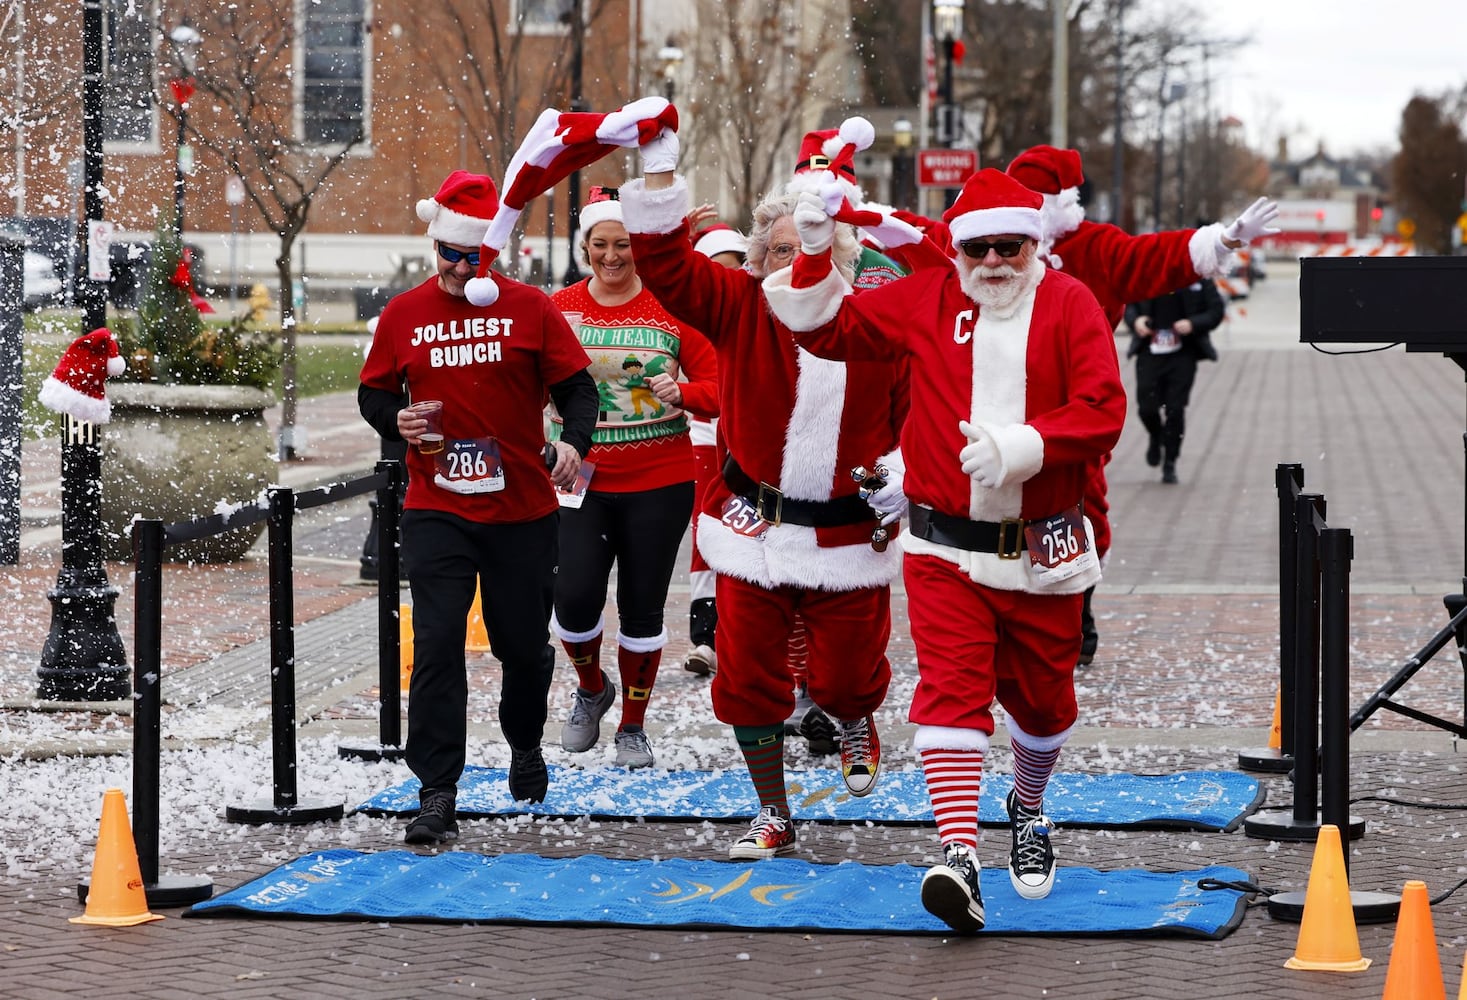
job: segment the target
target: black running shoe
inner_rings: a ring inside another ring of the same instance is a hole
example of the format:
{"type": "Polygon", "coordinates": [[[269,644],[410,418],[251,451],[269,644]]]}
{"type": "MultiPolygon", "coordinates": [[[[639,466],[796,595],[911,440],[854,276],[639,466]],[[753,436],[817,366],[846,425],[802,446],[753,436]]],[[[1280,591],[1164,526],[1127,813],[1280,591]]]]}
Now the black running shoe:
{"type": "Polygon", "coordinates": [[[543,802],[548,789],[548,773],[540,745],[527,750],[521,750],[511,747],[511,761],[508,776],[508,784],[512,797],[517,801],[543,802]]]}
{"type": "Polygon", "coordinates": [[[422,795],[419,813],[408,823],[404,839],[407,844],[433,845],[456,839],[459,833],[456,818],[456,795],[454,789],[440,790],[426,790],[422,795]]]}

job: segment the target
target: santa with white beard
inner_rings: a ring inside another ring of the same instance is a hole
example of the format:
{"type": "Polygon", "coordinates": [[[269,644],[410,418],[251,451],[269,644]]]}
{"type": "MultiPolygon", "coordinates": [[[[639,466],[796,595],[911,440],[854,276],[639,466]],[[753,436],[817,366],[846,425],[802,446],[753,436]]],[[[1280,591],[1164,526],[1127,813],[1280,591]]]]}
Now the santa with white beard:
{"type": "Polygon", "coordinates": [[[910,529],[902,538],[910,621],[920,675],[910,710],[945,858],[923,878],[923,905],[957,931],[981,930],[985,913],[978,885],[978,808],[984,757],[994,730],[993,703],[1003,704],[1014,753],[1015,787],[1007,802],[1014,835],[1008,868],[1017,893],[1032,900],[1049,895],[1056,872],[1042,800],[1058,756],[1078,716],[1072,677],[1079,649],[1081,593],[1101,576],[1083,503],[1088,464],[1115,447],[1127,409],[1111,329],[1094,295],[1079,281],[1046,267],[1038,256],[1041,197],[1000,171],[987,168],[971,177],[945,216],[957,252],[954,268],[924,268],[894,284],[855,295],[828,260],[832,222],[817,198],[804,201],[795,215],[803,250],[794,267],[765,278],[764,291],[772,311],[810,352],[840,361],[910,361],[912,407],[902,432],[910,529]]]}

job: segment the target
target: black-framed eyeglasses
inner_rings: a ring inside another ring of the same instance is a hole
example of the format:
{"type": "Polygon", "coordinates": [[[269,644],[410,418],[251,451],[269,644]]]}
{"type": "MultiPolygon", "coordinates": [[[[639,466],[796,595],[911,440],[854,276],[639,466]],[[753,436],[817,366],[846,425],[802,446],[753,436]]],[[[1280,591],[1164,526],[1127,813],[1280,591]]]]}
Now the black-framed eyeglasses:
{"type": "Polygon", "coordinates": [[[437,250],[440,257],[453,265],[466,260],[470,266],[477,268],[480,261],[480,250],[466,251],[457,250],[438,241],[437,250]]]}
{"type": "Polygon", "coordinates": [[[965,240],[960,242],[959,246],[963,253],[970,258],[980,260],[985,258],[990,250],[996,251],[999,256],[1006,259],[1015,257],[1021,252],[1026,242],[1022,237],[1018,239],[991,241],[975,240],[965,240]]]}

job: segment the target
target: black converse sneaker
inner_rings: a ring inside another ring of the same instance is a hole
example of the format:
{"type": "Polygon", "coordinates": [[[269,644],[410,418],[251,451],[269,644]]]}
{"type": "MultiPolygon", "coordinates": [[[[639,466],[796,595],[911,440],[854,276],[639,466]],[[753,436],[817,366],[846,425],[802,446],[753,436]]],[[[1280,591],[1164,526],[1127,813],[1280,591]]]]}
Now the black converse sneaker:
{"type": "Polygon", "coordinates": [[[953,842],[943,845],[944,862],[928,870],[921,883],[921,900],[926,910],[960,933],[973,933],[983,929],[985,922],[985,913],[980,886],[980,864],[971,847],[961,843],[953,842]]]}
{"type": "Polygon", "coordinates": [[[1031,810],[1019,801],[1015,793],[1011,790],[1006,803],[1011,822],[1013,840],[1009,868],[1012,885],[1019,895],[1028,899],[1041,899],[1049,895],[1055,880],[1055,856],[1049,837],[1053,827],[1052,822],[1040,810],[1031,810]]]}
{"type": "Polygon", "coordinates": [[[508,787],[513,798],[518,801],[543,802],[548,790],[548,770],[539,745],[529,749],[523,750],[511,747],[511,761],[508,773],[508,787]]]}

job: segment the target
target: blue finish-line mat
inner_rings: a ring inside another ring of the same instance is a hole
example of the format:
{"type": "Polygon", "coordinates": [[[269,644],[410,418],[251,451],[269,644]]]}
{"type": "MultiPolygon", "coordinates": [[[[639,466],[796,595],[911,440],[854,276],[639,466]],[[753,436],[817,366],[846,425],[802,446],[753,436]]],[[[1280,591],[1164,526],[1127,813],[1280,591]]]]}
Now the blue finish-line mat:
{"type": "MultiPolygon", "coordinates": [[[[921,907],[919,886],[926,869],[910,865],[818,864],[787,858],[748,862],[673,859],[617,860],[595,855],[558,859],[522,854],[489,856],[460,852],[422,855],[407,851],[368,853],[339,849],[304,856],[236,889],[193,906],[186,914],[468,923],[552,924],[897,934],[949,934],[953,932],[921,907]]],[[[1184,936],[1218,939],[1235,930],[1243,918],[1247,899],[1237,889],[1202,890],[1199,879],[1248,882],[1248,873],[1224,865],[1173,873],[1060,866],[1052,894],[1044,900],[1024,900],[1013,891],[1005,868],[983,869],[981,879],[987,915],[985,934],[1184,936]]]]}
{"type": "MultiPolygon", "coordinates": [[[[748,820],[756,807],[753,790],[745,770],[687,771],[605,768],[580,769],[550,766],[550,789],[543,803],[515,802],[508,793],[506,769],[468,766],[458,786],[457,809],[459,816],[535,815],[662,820],[748,820]]],[[[1052,778],[1045,800],[1045,813],[1058,825],[1073,828],[1232,831],[1263,802],[1264,790],[1256,778],[1232,771],[1187,771],[1164,775],[1058,773],[1052,778]]],[[[795,820],[933,824],[925,779],[920,771],[883,772],[873,793],[861,799],[850,795],[837,769],[788,772],[789,799],[795,820]]],[[[419,782],[414,778],[382,791],[356,808],[362,813],[399,814],[417,811],[419,782]]],[[[985,775],[979,822],[993,827],[1009,824],[1004,802],[1012,785],[1011,775],[985,775]]]]}

